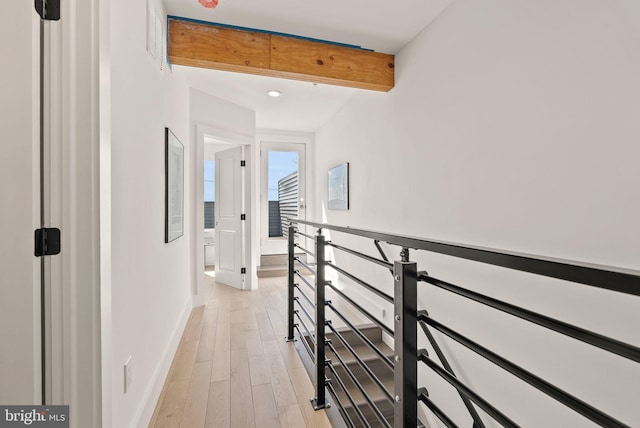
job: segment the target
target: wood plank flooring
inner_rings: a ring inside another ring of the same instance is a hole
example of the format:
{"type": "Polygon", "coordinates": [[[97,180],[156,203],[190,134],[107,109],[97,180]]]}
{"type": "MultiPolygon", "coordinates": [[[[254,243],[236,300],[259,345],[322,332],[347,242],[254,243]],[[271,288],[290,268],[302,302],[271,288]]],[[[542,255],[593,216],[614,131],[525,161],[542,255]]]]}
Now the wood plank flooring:
{"type": "Polygon", "coordinates": [[[315,412],[308,401],[313,395],[313,386],[292,343],[285,342],[287,297],[286,278],[261,278],[256,291],[241,291],[216,283],[213,278],[207,277],[208,296],[206,305],[193,310],[150,424],[149,428],[234,428],[255,427],[274,428],[331,427],[324,410],[315,412]]]}

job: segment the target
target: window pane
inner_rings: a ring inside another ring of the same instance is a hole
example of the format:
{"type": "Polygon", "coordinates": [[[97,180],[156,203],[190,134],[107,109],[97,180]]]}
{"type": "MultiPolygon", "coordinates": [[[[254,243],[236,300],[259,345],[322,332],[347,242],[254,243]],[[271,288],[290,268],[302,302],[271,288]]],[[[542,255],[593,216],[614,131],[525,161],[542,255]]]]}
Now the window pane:
{"type": "Polygon", "coordinates": [[[215,160],[204,160],[204,201],[215,201],[215,160]]]}
{"type": "Polygon", "coordinates": [[[269,151],[268,156],[268,184],[269,218],[269,237],[281,237],[286,236],[286,230],[289,224],[283,221],[283,217],[289,217],[296,218],[298,215],[298,167],[299,157],[297,152],[279,151],[269,151]]]}
{"type": "Polygon", "coordinates": [[[205,229],[210,229],[215,227],[215,216],[214,212],[215,204],[215,160],[205,160],[204,163],[204,225],[205,229]]]}

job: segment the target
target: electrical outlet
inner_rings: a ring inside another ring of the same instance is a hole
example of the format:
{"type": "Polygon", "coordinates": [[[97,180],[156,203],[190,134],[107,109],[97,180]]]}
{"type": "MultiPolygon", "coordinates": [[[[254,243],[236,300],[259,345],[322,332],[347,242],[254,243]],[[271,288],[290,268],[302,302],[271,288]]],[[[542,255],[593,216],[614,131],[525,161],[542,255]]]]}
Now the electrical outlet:
{"type": "Polygon", "coordinates": [[[133,374],[132,357],[130,356],[127,360],[124,365],[124,393],[126,393],[130,390],[132,381],[133,379],[133,374]]]}

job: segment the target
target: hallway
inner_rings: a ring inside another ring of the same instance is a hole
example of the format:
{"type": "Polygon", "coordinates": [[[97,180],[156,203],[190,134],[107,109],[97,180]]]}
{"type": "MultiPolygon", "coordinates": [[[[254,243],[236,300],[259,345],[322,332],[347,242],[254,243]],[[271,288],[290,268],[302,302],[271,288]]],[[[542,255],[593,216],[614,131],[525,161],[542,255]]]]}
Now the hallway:
{"type": "Polygon", "coordinates": [[[313,386],[293,345],[285,342],[287,293],[285,277],[259,279],[259,288],[252,292],[240,291],[217,283],[207,275],[208,298],[205,306],[193,310],[180,344],[149,428],[250,427],[331,427],[324,411],[314,411],[308,401],[313,395],[313,386]]]}

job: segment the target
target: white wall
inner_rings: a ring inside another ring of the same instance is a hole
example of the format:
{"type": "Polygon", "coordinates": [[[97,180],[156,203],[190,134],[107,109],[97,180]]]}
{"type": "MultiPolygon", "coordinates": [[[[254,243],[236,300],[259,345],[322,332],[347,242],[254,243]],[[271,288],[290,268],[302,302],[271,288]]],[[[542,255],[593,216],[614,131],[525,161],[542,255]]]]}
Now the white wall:
{"type": "MultiPolygon", "coordinates": [[[[639,157],[640,69],[640,4],[631,1],[607,2],[576,0],[527,2],[459,0],[396,56],[396,87],[388,94],[360,92],[317,133],[317,192],[326,207],[326,169],[343,162],[351,162],[351,208],[349,212],[327,211],[327,222],[635,269],[640,269],[640,199],[636,198],[640,180],[636,165],[639,157]]],[[[632,425],[640,425],[640,412],[636,403],[640,369],[634,364],[500,315],[433,289],[420,294],[420,304],[443,321],[548,378],[632,425]]],[[[640,299],[457,261],[436,257],[422,258],[422,267],[435,275],[640,346],[640,299]]],[[[453,364],[464,379],[525,426],[592,426],[517,381],[512,381],[449,341],[444,348],[457,351],[453,364]]],[[[453,412],[458,423],[469,425],[469,419],[448,386],[434,381],[428,387],[436,401],[449,400],[443,407],[453,412]]],[[[383,270],[368,271],[356,261],[350,267],[390,290],[390,275],[383,270]]],[[[316,219],[322,219],[323,211],[319,206],[316,219]]],[[[348,260],[336,251],[338,262],[348,260]]],[[[371,242],[361,248],[374,249],[371,242]]]]}
{"type": "MultiPolygon", "coordinates": [[[[108,334],[111,344],[110,357],[112,374],[110,390],[112,400],[110,412],[112,416],[111,427],[146,426],[151,416],[191,307],[190,267],[189,252],[192,202],[189,197],[192,167],[189,161],[192,151],[189,124],[189,91],[184,79],[169,70],[160,71],[158,65],[146,52],[146,1],[111,0],[110,19],[111,126],[110,178],[111,252],[111,306],[102,310],[110,310],[111,325],[103,326],[103,334],[108,334]],[[164,244],[165,166],[164,126],[169,127],[185,147],[185,234],[169,244],[164,244]],[[131,355],[134,375],[130,391],[125,394],[123,388],[123,365],[131,355]]],[[[102,152],[105,161],[109,154],[102,152]]]]}

